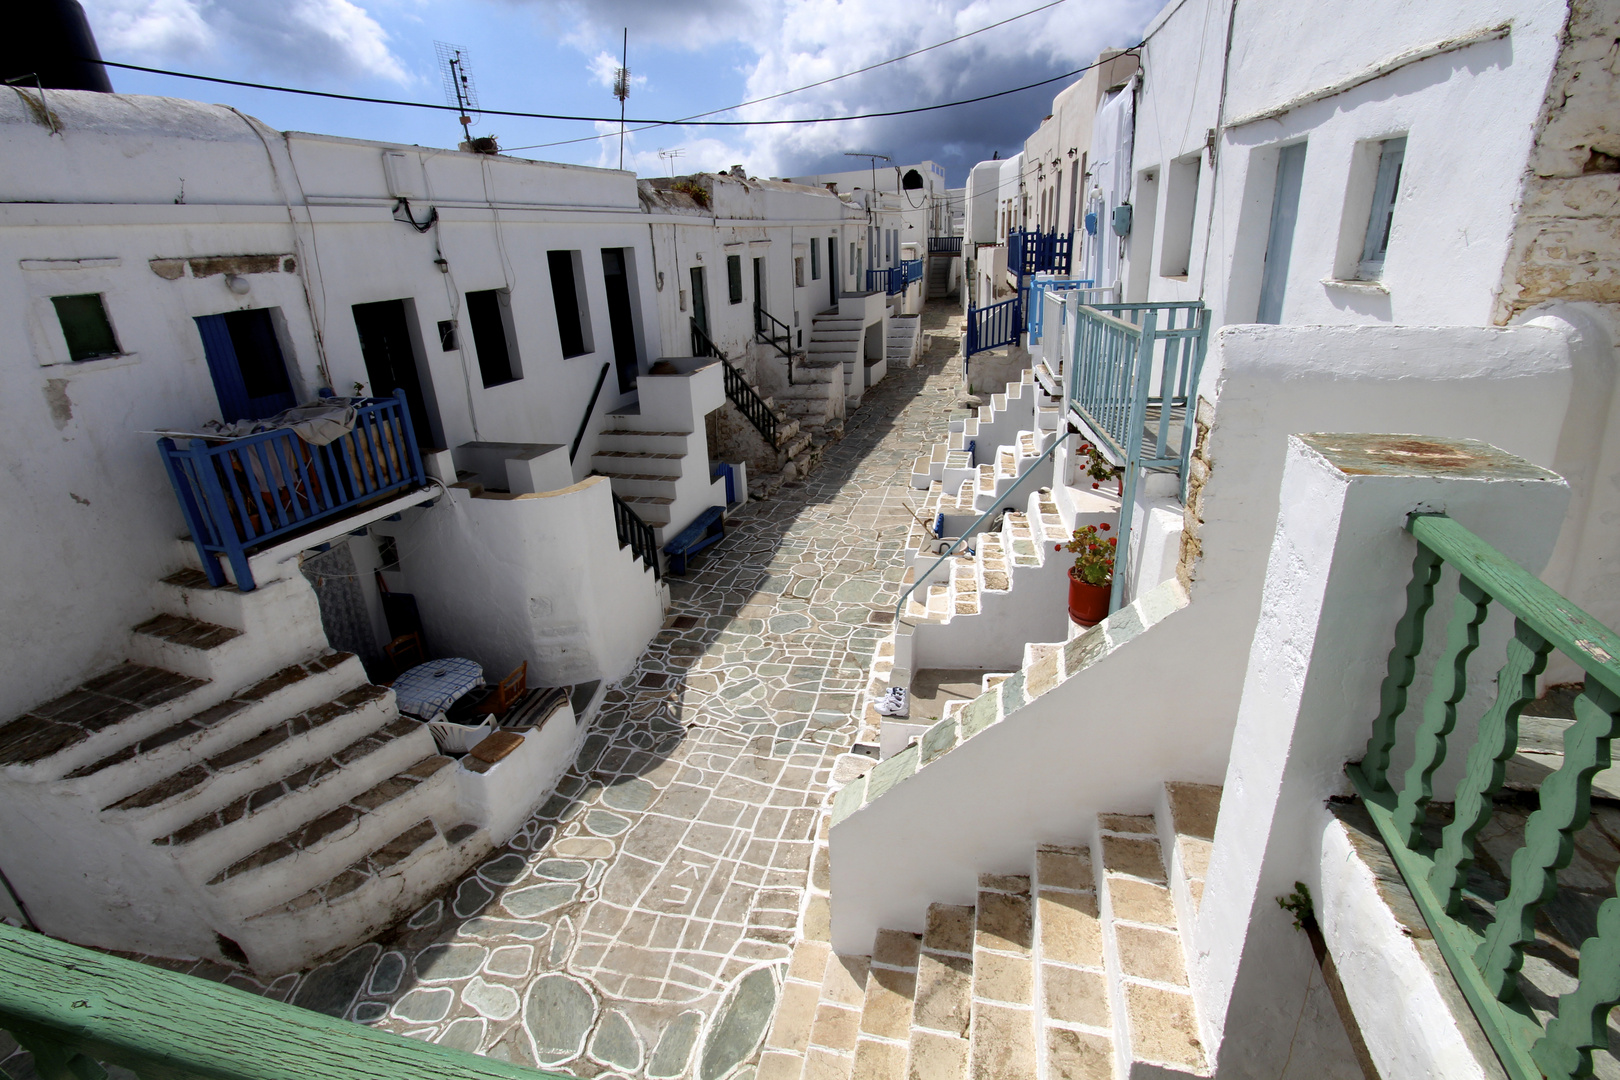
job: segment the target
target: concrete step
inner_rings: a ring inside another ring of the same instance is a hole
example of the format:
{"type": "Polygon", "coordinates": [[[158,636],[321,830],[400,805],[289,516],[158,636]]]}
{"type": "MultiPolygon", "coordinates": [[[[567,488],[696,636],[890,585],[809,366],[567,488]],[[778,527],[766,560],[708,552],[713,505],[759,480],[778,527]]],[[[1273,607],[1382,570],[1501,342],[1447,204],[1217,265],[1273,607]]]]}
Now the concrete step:
{"type": "Polygon", "coordinates": [[[290,901],[319,885],[424,818],[447,821],[455,816],[455,761],[436,754],[426,727],[418,728],[429,750],[407,769],[379,781],[340,806],[313,819],[295,822],[284,835],[230,864],[208,879],[208,887],[222,906],[247,916],[290,901]]]}
{"type": "Polygon", "coordinates": [[[656,528],[668,525],[670,521],[670,509],[673,499],[669,497],[650,495],[620,496],[621,500],[632,508],[644,522],[656,528]]]}
{"type": "Polygon", "coordinates": [[[596,452],[591,459],[592,468],[605,475],[616,472],[626,475],[654,475],[677,479],[682,475],[684,453],[671,453],[667,452],[651,453],[632,451],[609,450],[596,452]]]}
{"type": "Polygon", "coordinates": [[[690,432],[641,431],[622,428],[612,428],[599,433],[597,443],[598,452],[620,451],[634,453],[672,454],[685,455],[690,432]]]}
{"type": "Polygon", "coordinates": [[[197,678],[215,678],[227,661],[233,642],[243,637],[243,630],[203,621],[186,616],[164,613],[147,620],[133,628],[129,658],[140,664],[174,671],[197,678]]]}
{"type": "Polygon", "coordinates": [[[315,764],[399,719],[391,691],[366,683],[314,708],[281,719],[256,732],[241,731],[238,741],[214,749],[210,756],[170,761],[171,772],[124,797],[103,801],[104,814],[143,839],[161,838],[202,815],[253,794],[279,777],[315,764]]]}

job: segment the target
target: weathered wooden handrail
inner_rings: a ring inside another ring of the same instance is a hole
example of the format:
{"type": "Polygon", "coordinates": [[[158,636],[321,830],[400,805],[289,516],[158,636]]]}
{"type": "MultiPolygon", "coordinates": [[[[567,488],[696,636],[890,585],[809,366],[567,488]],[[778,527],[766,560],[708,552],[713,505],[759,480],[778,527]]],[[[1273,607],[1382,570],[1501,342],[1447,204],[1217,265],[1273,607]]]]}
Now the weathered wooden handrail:
{"type": "Polygon", "coordinates": [[[570,462],[574,461],[588,427],[589,421],[594,411],[602,389],[610,370],[611,364],[604,362],[570,448],[570,462]]]}
{"type": "Polygon", "coordinates": [[[229,439],[191,438],[183,449],[169,436],[157,441],[163,460],[200,559],[211,583],[218,587],[226,581],[218,559],[227,558],[242,592],[255,588],[247,552],[362,507],[425,486],[426,480],[404,392],[400,389],[393,397],[364,399],[356,402],[354,428],[323,446],[304,441],[289,427],[229,439]]]}
{"type": "Polygon", "coordinates": [[[563,1074],[544,1072],[387,1033],[197,978],[86,949],[33,932],[0,925],[0,1022],[34,1058],[34,1071],[45,1080],[101,1080],[108,1064],[131,1070],[143,1080],[204,1077],[219,1080],[531,1080],[570,1080],[563,1074]]]}
{"type": "Polygon", "coordinates": [[[781,356],[789,360],[791,368],[792,348],[792,332],[789,326],[756,303],[755,308],[755,335],[758,342],[772,345],[781,356]]]}
{"type": "Polygon", "coordinates": [[[617,494],[612,494],[612,503],[619,548],[629,547],[633,556],[640,559],[653,571],[655,580],[660,579],[662,573],[655,533],[652,527],[645,522],[628,503],[624,502],[617,494]]]}
{"type": "Polygon", "coordinates": [[[1406,526],[1418,543],[1405,611],[1397,624],[1379,709],[1364,757],[1347,769],[1468,1001],[1510,1076],[1518,1080],[1590,1076],[1592,1049],[1606,1045],[1606,1016],[1620,998],[1620,899],[1610,896],[1597,912],[1598,933],[1581,944],[1577,986],[1559,998],[1554,1018],[1543,1027],[1521,995],[1518,977],[1526,945],[1535,940],[1535,915],[1558,894],[1557,873],[1571,862],[1574,835],[1589,819],[1593,774],[1609,765],[1609,739],[1620,730],[1620,637],[1446,515],[1414,514],[1406,526]],[[1536,697],[1536,682],[1554,648],[1576,663],[1586,674],[1585,690],[1575,699],[1575,721],[1564,736],[1564,763],[1539,786],[1538,807],[1526,821],[1523,845],[1512,857],[1508,891],[1488,918],[1464,902],[1463,889],[1481,831],[1488,823],[1505,780],[1505,764],[1517,749],[1520,711],[1536,697]],[[1421,835],[1436,768],[1453,750],[1447,746],[1467,684],[1467,664],[1492,601],[1516,620],[1493,702],[1483,714],[1437,850],[1421,835]],[[1414,760],[1397,784],[1390,763],[1424,640],[1424,624],[1444,564],[1458,574],[1458,593],[1426,703],[1413,735],[1414,760]]]}

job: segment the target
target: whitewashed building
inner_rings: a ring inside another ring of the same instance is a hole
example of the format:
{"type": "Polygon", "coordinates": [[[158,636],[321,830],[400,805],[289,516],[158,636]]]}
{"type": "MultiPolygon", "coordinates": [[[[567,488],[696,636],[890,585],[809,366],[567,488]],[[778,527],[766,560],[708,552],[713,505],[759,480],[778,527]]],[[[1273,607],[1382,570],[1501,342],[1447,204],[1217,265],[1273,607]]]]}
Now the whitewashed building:
{"type": "MultiPolygon", "coordinates": [[[[970,1019],[961,1034],[912,1031],[911,1058],[1054,1076],[1566,1076],[1611,1074],[1607,937],[1584,917],[1549,931],[1554,904],[1616,904],[1611,858],[1586,807],[1610,823],[1619,793],[1580,740],[1613,724],[1618,459],[1617,112],[1613,5],[1549,2],[1284,8],[1190,0],[1169,4],[1145,30],[1138,73],[1098,104],[1075,212],[1097,216],[1071,271],[1104,292],[1033,285],[1000,361],[1028,365],[912,467],[926,507],[910,544],[916,590],[901,601],[894,638],[875,655],[871,705],[893,686],[928,691],[948,671],[983,670],[979,695],[901,717],[865,714],[880,764],[839,792],[831,826],[833,949],[892,949],[898,932],[945,957],[953,918],[974,926],[970,1019]],[[1114,612],[1090,631],[1073,626],[1055,602],[1071,557],[1055,549],[1085,524],[1118,530],[1114,612]],[[1550,684],[1585,682],[1573,711],[1516,712],[1550,684]],[[1429,530],[1495,547],[1511,587],[1429,530]],[[1519,650],[1543,630],[1567,642],[1526,665],[1519,650]],[[1425,639],[1412,636],[1426,611],[1426,559],[1440,583],[1425,639]],[[1506,598],[1516,588],[1544,598],[1551,622],[1506,598]],[[1075,447],[1100,446],[1099,480],[1075,447]]],[[[966,239],[986,245],[1067,212],[1054,184],[1030,198],[1027,161],[980,163],[968,179],[966,239]]],[[[974,308],[1013,298],[1005,263],[978,271],[974,308]]]]}

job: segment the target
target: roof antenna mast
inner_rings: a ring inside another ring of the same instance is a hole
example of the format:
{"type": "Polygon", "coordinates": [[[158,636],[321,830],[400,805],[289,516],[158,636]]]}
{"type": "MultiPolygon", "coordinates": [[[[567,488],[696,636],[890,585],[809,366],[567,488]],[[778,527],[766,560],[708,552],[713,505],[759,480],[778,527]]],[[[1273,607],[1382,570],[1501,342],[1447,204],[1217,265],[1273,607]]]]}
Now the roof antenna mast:
{"type": "Polygon", "coordinates": [[[619,145],[619,170],[623,169],[625,125],[625,103],[630,90],[630,72],[627,66],[628,27],[624,31],[621,66],[616,70],[613,92],[614,96],[621,102],[621,125],[619,145]]]}
{"type": "Polygon", "coordinates": [[[439,62],[447,103],[456,105],[460,112],[458,119],[463,128],[465,141],[470,145],[472,138],[470,134],[471,113],[477,110],[476,92],[470,72],[470,60],[464,48],[436,40],[435,49],[439,62]]]}

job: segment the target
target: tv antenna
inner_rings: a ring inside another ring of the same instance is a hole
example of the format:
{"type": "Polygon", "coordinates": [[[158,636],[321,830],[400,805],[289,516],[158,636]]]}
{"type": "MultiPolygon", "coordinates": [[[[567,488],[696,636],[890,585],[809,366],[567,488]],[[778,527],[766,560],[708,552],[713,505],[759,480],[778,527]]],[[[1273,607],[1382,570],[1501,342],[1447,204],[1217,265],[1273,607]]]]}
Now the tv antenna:
{"type": "Polygon", "coordinates": [[[670,171],[671,178],[673,178],[675,173],[675,160],[679,157],[684,155],[684,147],[678,147],[670,149],[659,148],[658,155],[661,160],[667,161],[670,171]]]}
{"type": "Polygon", "coordinates": [[[877,188],[875,177],[875,164],[876,160],[883,160],[887,162],[892,162],[892,158],[887,155],[859,152],[845,152],[844,156],[852,156],[870,159],[872,172],[872,189],[875,193],[877,188]]]}
{"type": "Polygon", "coordinates": [[[447,103],[455,105],[460,111],[458,119],[463,128],[466,141],[471,143],[470,124],[478,106],[476,90],[470,71],[470,58],[463,47],[435,40],[435,50],[439,65],[447,103]]]}
{"type": "Polygon", "coordinates": [[[616,70],[612,94],[621,102],[621,125],[619,145],[619,170],[623,169],[625,127],[625,103],[630,91],[630,72],[627,66],[628,27],[624,31],[621,66],[616,70]]]}

